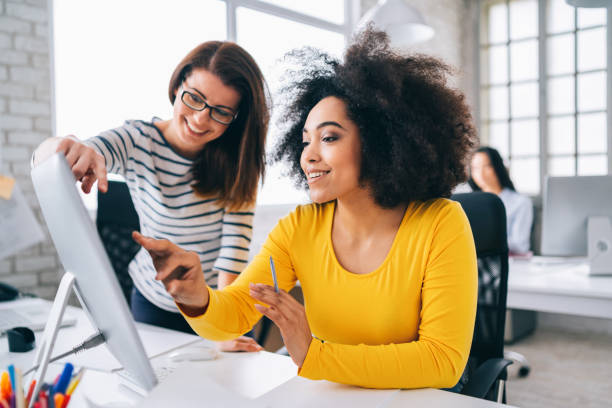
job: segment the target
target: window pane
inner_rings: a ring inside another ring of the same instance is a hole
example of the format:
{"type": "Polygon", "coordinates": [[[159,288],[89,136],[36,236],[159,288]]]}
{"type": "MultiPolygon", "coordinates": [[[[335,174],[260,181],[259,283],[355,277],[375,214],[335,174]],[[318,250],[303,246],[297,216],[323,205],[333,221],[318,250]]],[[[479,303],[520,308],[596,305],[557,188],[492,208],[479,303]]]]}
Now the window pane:
{"type": "Polygon", "coordinates": [[[516,81],[534,79],[538,79],[538,48],[536,40],[521,42],[511,43],[510,47],[511,57],[510,55],[511,65],[511,77],[512,81],[516,81]]]}
{"type": "Polygon", "coordinates": [[[489,126],[488,122],[482,121],[481,120],[481,124],[478,130],[478,137],[481,144],[490,144],[489,130],[489,126]]]}
{"type": "Polygon", "coordinates": [[[537,155],[539,152],[539,125],[537,120],[514,120],[511,122],[512,146],[512,155],[537,155]]]}
{"type": "Polygon", "coordinates": [[[536,37],[538,34],[538,6],[536,0],[514,0],[510,2],[510,39],[518,39],[530,37],[536,37]]]}
{"type": "Polygon", "coordinates": [[[516,158],[511,161],[510,169],[511,177],[517,190],[522,193],[529,194],[535,194],[539,193],[540,187],[540,179],[539,158],[527,158],[523,159],[516,158]]]}
{"type": "Polygon", "coordinates": [[[578,38],[578,70],[581,71],[605,68],[606,64],[606,30],[602,28],[583,31],[579,31],[577,34],[578,38]]]}
{"type": "Polygon", "coordinates": [[[344,0],[310,0],[306,1],[300,0],[261,0],[264,2],[272,4],[301,13],[339,24],[343,24],[344,20],[344,0]]]}
{"type": "Polygon", "coordinates": [[[573,113],[575,108],[574,93],[575,93],[573,76],[569,77],[550,78],[547,85],[548,89],[548,112],[551,114],[556,114],[573,113]]]}
{"type": "Polygon", "coordinates": [[[548,159],[548,174],[551,176],[575,176],[575,157],[552,157],[548,159]]]}
{"type": "Polygon", "coordinates": [[[606,127],[606,113],[597,113],[595,114],[586,114],[578,115],[578,153],[601,153],[606,152],[607,148],[606,127]]]}
{"type": "Polygon", "coordinates": [[[494,122],[490,124],[489,145],[497,149],[502,157],[508,157],[508,122],[494,122]]]}
{"type": "Polygon", "coordinates": [[[551,154],[573,154],[575,150],[574,126],[575,120],[573,116],[567,116],[569,117],[550,118],[548,122],[548,152],[551,154]]]}
{"type": "Polygon", "coordinates": [[[493,46],[495,47],[490,47],[488,55],[489,67],[489,79],[490,83],[495,84],[502,84],[508,82],[508,71],[507,46],[493,46]]]}
{"type": "Polygon", "coordinates": [[[561,35],[548,38],[547,43],[548,48],[547,53],[549,58],[547,62],[547,71],[550,75],[573,73],[575,69],[574,66],[574,34],[568,34],[566,35],[561,35]]]}
{"type": "Polygon", "coordinates": [[[570,31],[574,29],[574,7],[568,5],[565,0],[549,0],[548,5],[547,29],[549,33],[554,33],[570,31]]]}
{"type": "Polygon", "coordinates": [[[489,93],[489,110],[491,119],[504,119],[508,118],[508,87],[491,87],[489,93]]]}
{"type": "Polygon", "coordinates": [[[603,72],[598,72],[596,73],[582,74],[578,75],[578,111],[601,110],[606,109],[606,74],[603,72]]]}
{"type": "Polygon", "coordinates": [[[525,84],[515,85],[511,87],[511,107],[512,117],[533,117],[538,115],[539,108],[538,91],[538,87],[537,83],[529,83],[525,84]]]}
{"type": "Polygon", "coordinates": [[[581,8],[583,7],[577,9],[578,13],[578,28],[583,28],[606,24],[606,8],[581,8]]]}
{"type": "MultiPolygon", "coordinates": [[[[237,42],[251,53],[261,68],[274,97],[278,90],[284,70],[288,68],[287,64],[279,63],[284,54],[292,49],[310,46],[326,51],[337,57],[341,56],[344,46],[344,36],[340,34],[245,8],[237,7],[237,42]]],[[[283,165],[269,166],[263,188],[258,195],[258,204],[272,204],[304,202],[304,192],[295,189],[290,178],[281,176],[285,171],[283,165]]],[[[275,143],[278,131],[275,127],[277,116],[272,117],[270,135],[267,139],[267,149],[271,150],[275,143]]]]}
{"type": "Polygon", "coordinates": [[[606,175],[608,170],[607,167],[607,155],[596,155],[594,156],[583,156],[578,158],[578,175],[606,175]]]}
{"type": "Polygon", "coordinates": [[[489,43],[499,43],[507,41],[507,8],[505,2],[491,5],[488,9],[488,32],[482,37],[489,43]]]}
{"type": "Polygon", "coordinates": [[[122,124],[124,120],[132,118],[149,120],[154,116],[167,119],[172,117],[172,107],[168,100],[167,87],[174,68],[187,53],[205,39],[225,39],[226,32],[225,3],[220,1],[180,0],[173,2],[151,2],[147,0],[136,0],[132,1],[114,0],[87,2],[79,0],[54,1],[54,40],[56,127],[58,135],[74,134],[81,138],[86,138],[122,124]],[[81,103],[85,85],[87,94],[95,96],[88,99],[86,104],[81,103]],[[160,20],[170,25],[168,30],[160,30],[160,20]],[[147,18],[143,18],[143,10],[146,10],[147,18]]]}

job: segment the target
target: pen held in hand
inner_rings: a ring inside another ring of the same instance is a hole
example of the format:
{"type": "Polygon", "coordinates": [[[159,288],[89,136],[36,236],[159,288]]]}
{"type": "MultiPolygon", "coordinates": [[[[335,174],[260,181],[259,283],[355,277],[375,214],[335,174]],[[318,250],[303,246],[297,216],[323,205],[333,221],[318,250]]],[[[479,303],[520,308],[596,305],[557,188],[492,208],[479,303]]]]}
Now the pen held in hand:
{"type": "Polygon", "coordinates": [[[277,279],[274,262],[272,257],[271,255],[269,259],[270,261],[270,267],[272,275],[275,291],[277,293],[279,293],[279,289],[277,279]]]}

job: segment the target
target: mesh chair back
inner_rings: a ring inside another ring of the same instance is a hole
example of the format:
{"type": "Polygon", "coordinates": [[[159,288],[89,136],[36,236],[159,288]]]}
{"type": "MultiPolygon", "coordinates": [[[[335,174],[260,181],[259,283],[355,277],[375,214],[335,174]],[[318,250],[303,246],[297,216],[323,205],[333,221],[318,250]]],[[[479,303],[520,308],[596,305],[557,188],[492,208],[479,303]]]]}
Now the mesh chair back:
{"type": "Polygon", "coordinates": [[[107,193],[98,193],[98,206],[96,222],[98,232],[113,267],[119,283],[129,305],[133,283],[128,273],[128,265],[141,247],[131,237],[132,231],[139,230],[139,218],[133,204],[128,187],[124,182],[110,181],[107,193]]]}
{"type": "Polygon", "coordinates": [[[508,268],[508,255],[505,208],[502,201],[494,194],[482,192],[472,192],[474,193],[456,194],[450,198],[461,204],[469,220],[474,238],[478,261],[478,306],[473,339],[470,354],[470,358],[476,366],[490,358],[503,358],[504,324],[505,324],[508,268]]]}

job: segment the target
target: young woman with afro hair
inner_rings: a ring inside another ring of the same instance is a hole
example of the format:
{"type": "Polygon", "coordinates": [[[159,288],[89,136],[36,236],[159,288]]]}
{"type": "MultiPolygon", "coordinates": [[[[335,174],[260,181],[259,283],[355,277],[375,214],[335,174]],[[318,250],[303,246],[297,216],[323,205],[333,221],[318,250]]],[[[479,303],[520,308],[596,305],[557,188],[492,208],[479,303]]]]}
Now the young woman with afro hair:
{"type": "Polygon", "coordinates": [[[293,82],[283,89],[284,131],[274,157],[288,162],[294,179],[309,190],[313,204],[300,206],[278,222],[257,256],[233,284],[219,291],[206,287],[196,257],[165,241],[135,237],[152,254],[159,276],[193,329],[202,336],[214,340],[233,338],[249,330],[264,314],[277,324],[300,376],[372,388],[452,387],[457,383],[467,362],[473,333],[477,295],[477,269],[475,249],[469,223],[459,204],[448,199],[454,186],[466,180],[466,163],[475,143],[475,130],[463,95],[445,84],[449,68],[437,59],[421,55],[403,56],[390,48],[387,35],[370,27],[355,38],[341,62],[310,48],[289,55],[305,68],[287,73],[293,82]],[[303,290],[305,307],[286,293],[299,281],[303,290]],[[274,259],[280,291],[275,292],[270,271],[270,257],[274,259]],[[183,272],[181,280],[173,277],[179,267],[183,272]]]}

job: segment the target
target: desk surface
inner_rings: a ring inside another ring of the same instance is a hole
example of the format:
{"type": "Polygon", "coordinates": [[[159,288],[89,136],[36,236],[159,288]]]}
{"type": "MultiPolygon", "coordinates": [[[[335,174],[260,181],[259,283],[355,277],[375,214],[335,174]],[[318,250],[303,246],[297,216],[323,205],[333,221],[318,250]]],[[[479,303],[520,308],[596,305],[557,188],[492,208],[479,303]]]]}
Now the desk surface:
{"type": "MultiPolygon", "coordinates": [[[[172,389],[171,399],[175,406],[185,407],[202,405],[201,396],[207,382],[224,388],[227,392],[249,401],[249,406],[268,407],[308,407],[312,406],[325,407],[349,406],[354,407],[390,407],[432,405],[437,407],[480,408],[499,407],[503,405],[435,389],[407,390],[371,390],[323,381],[311,381],[297,376],[297,370],[290,358],[267,352],[253,353],[222,353],[217,360],[176,364],[174,373],[152,392],[157,396],[164,386],[174,380],[181,385],[172,389]],[[200,375],[181,376],[181,370],[195,370],[200,375]]],[[[118,376],[114,373],[107,371],[88,369],[71,400],[71,407],[132,407],[143,403],[142,397],[123,386],[118,376]]],[[[79,316],[77,326],[60,329],[55,350],[67,349],[75,345],[75,336],[92,330],[82,311],[74,309],[79,316]]],[[[24,369],[30,366],[35,351],[24,353],[9,353],[5,335],[0,340],[0,365],[3,369],[9,364],[14,364],[24,369]]],[[[157,343],[150,334],[146,334],[150,326],[136,325],[149,355],[158,353],[152,360],[152,365],[168,364],[167,352],[159,353],[158,344],[151,345],[146,343],[157,343]]],[[[176,348],[176,343],[185,345],[208,341],[168,330],[156,328],[158,334],[169,340],[169,347],[176,348]],[[177,337],[172,341],[173,333],[177,337]]],[[[50,364],[47,379],[55,378],[61,369],[61,364],[50,364]]],[[[70,359],[78,367],[80,360],[78,355],[70,359]]],[[[102,348],[99,353],[109,353],[102,348]]],[[[113,358],[109,355],[98,358],[113,358]]],[[[43,332],[37,332],[38,339],[43,332]]]]}
{"type": "Polygon", "coordinates": [[[508,295],[507,306],[511,308],[612,319],[612,276],[591,276],[587,274],[586,265],[573,263],[541,266],[532,264],[529,260],[511,260],[509,264],[508,295]]]}

